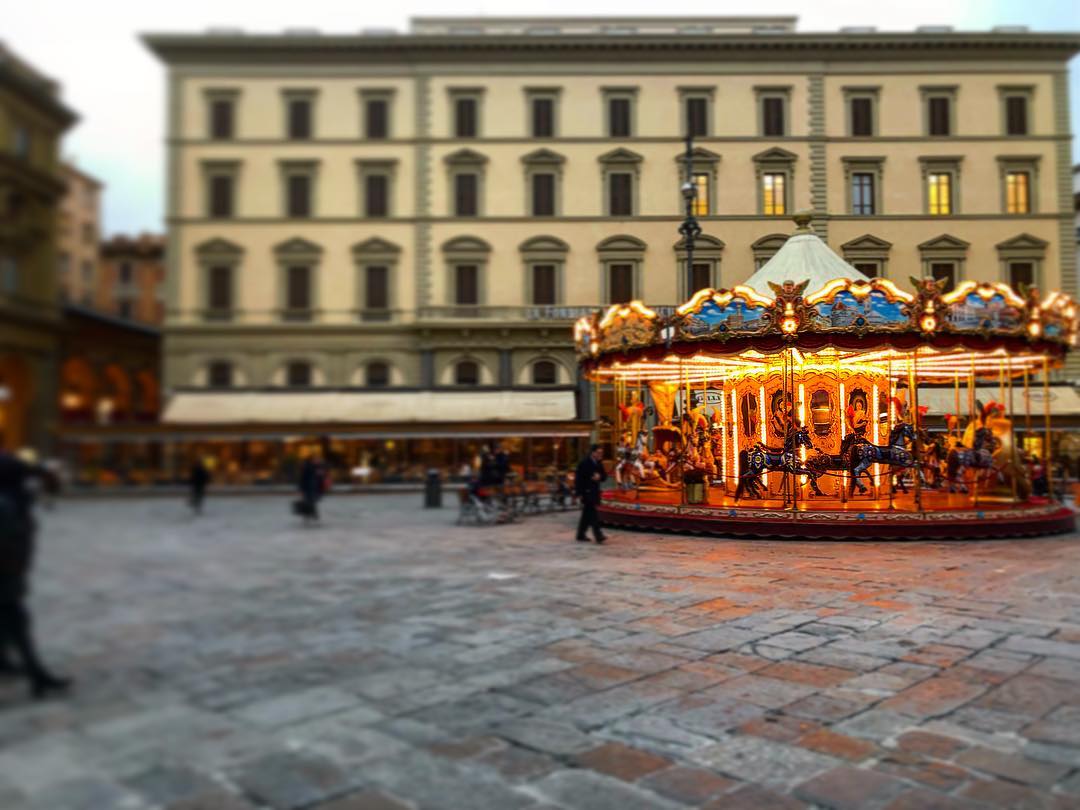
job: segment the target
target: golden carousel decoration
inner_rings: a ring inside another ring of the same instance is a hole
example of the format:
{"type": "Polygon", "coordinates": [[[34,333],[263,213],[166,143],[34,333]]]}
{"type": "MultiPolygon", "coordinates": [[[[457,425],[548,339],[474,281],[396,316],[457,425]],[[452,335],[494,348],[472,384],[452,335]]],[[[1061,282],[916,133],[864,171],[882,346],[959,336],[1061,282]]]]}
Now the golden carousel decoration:
{"type": "MultiPolygon", "coordinates": [[[[1078,338],[1078,308],[1067,295],[967,280],[946,291],[934,279],[911,279],[912,293],[885,279],[870,279],[845,262],[810,230],[810,215],[796,215],[797,230],[771,260],[743,284],[728,290],[705,289],[664,317],[637,300],[582,319],[574,327],[581,370],[612,405],[602,416],[615,435],[617,488],[604,494],[601,517],[613,525],[704,533],[792,537],[909,538],[1022,536],[1074,530],[1074,513],[1049,491],[1048,439],[1036,458],[1017,445],[1017,429],[1030,436],[1033,424],[1050,433],[1049,397],[1042,391],[1042,413],[1032,412],[1032,388],[1048,388],[1049,376],[1078,338]],[[946,388],[954,405],[943,433],[928,430],[919,392],[946,388]]],[[[690,255],[698,228],[689,211],[682,229],[690,255]]]]}

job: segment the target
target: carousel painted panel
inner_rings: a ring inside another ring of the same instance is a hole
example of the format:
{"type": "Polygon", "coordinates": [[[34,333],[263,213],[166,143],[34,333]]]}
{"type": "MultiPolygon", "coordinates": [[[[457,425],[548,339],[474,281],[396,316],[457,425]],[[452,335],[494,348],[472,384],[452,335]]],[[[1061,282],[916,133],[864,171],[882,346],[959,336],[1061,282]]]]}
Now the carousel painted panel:
{"type": "Polygon", "coordinates": [[[656,342],[659,333],[660,319],[656,313],[637,300],[626,304],[615,305],[609,308],[598,324],[596,342],[600,352],[617,351],[651,345],[656,342]]]}
{"type": "Polygon", "coordinates": [[[1023,330],[1026,319],[1026,302],[1006,285],[964,281],[953,291],[941,297],[945,307],[945,323],[951,330],[958,331],[1012,333],[1023,330]]]}
{"type": "Polygon", "coordinates": [[[734,335],[759,334],[768,330],[774,322],[771,299],[759,295],[750,288],[737,287],[729,291],[701,290],[688,302],[676,310],[677,324],[677,336],[688,339],[723,338],[734,335]]]}
{"type": "Polygon", "coordinates": [[[807,323],[812,328],[819,331],[847,331],[867,329],[884,330],[905,330],[910,328],[912,315],[911,304],[915,297],[898,289],[888,281],[875,279],[868,283],[839,279],[805,298],[807,323]]]}

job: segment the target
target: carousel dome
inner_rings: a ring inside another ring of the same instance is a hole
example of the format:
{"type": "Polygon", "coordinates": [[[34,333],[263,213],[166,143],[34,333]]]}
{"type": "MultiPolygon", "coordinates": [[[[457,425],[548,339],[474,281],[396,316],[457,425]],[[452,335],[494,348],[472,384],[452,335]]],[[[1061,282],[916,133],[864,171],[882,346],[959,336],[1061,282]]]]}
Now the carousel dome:
{"type": "Polygon", "coordinates": [[[774,297],[774,291],[770,284],[782,286],[785,280],[800,284],[809,281],[805,288],[809,292],[817,291],[836,279],[866,282],[871,280],[839,256],[809,228],[810,214],[797,214],[794,219],[799,229],[785,243],[775,255],[742,284],[763,296],[774,297]]]}

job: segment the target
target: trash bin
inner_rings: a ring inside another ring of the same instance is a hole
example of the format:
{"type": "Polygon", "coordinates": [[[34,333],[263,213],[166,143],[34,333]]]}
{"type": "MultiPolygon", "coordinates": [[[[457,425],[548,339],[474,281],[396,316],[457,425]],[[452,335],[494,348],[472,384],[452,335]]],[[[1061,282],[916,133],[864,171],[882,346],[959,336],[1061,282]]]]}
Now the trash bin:
{"type": "Polygon", "coordinates": [[[438,470],[434,469],[430,469],[427,473],[425,487],[424,507],[429,509],[442,507],[442,486],[438,470]]]}

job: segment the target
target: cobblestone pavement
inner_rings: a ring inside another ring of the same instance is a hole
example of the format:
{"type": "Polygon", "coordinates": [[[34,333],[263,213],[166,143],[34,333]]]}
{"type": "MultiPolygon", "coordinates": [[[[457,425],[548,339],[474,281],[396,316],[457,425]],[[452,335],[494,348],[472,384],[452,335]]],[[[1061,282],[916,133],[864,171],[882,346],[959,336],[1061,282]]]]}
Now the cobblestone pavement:
{"type": "Polygon", "coordinates": [[[211,499],[207,515],[195,520],[172,500],[66,502],[46,517],[34,600],[43,648],[56,667],[79,677],[72,699],[32,705],[20,683],[0,682],[0,806],[8,810],[243,810],[253,808],[516,810],[678,808],[1080,808],[1080,543],[1076,537],[1012,542],[847,543],[735,541],[614,532],[606,547],[573,543],[573,514],[533,517],[509,527],[455,528],[452,510],[425,512],[411,495],[328,499],[324,528],[301,529],[278,498],[211,499]]]}

